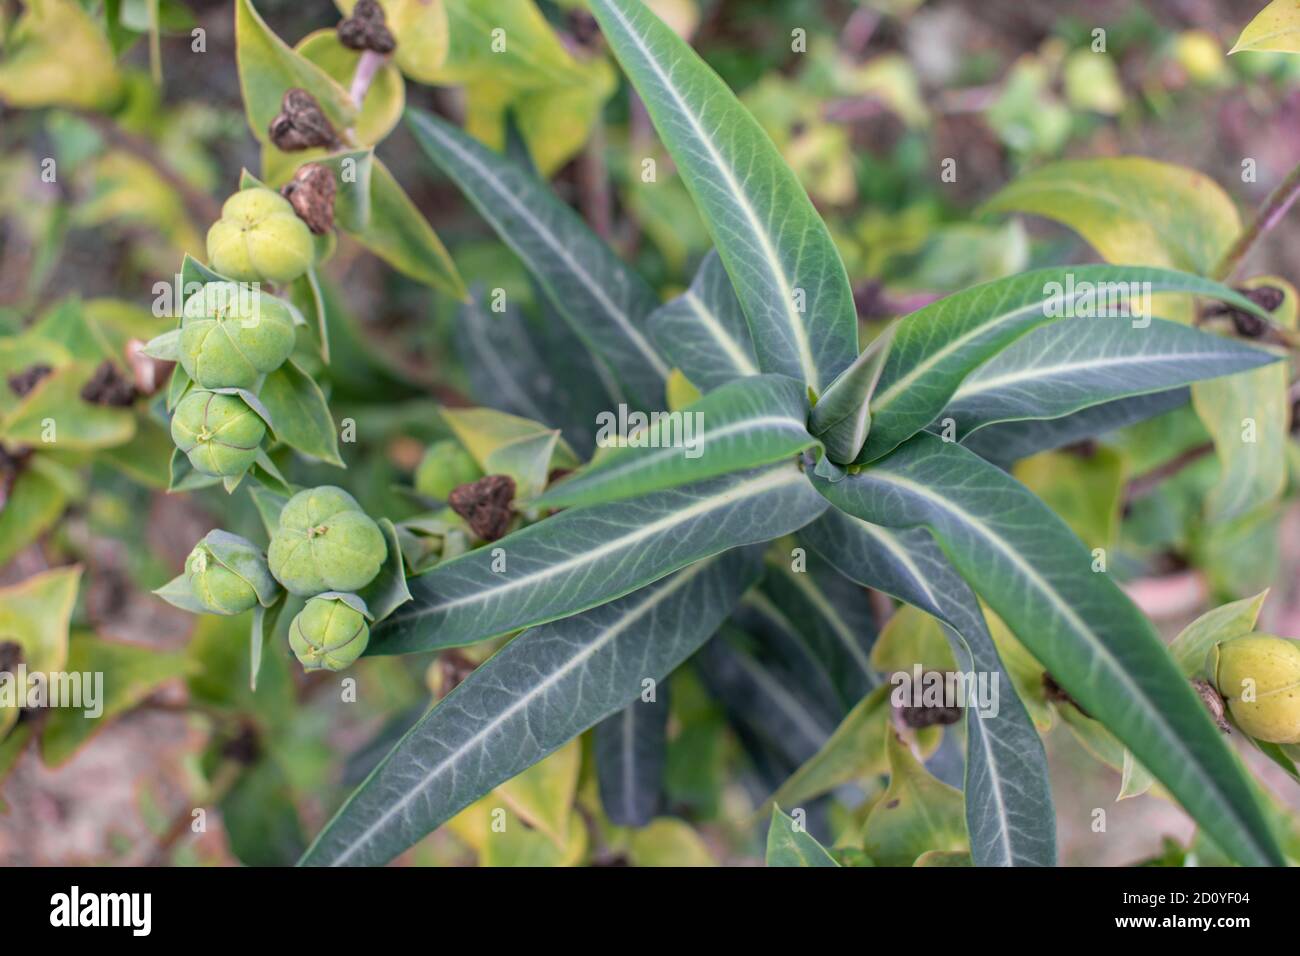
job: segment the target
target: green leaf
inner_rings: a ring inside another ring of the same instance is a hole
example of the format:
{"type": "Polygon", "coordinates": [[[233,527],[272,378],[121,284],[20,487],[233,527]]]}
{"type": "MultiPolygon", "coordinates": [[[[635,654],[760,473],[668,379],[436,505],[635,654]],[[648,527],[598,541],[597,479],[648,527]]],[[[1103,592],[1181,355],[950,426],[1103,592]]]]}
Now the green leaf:
{"type": "MultiPolygon", "coordinates": [[[[56,569],[32,576],[16,584],[0,588],[0,633],[5,641],[17,642],[21,649],[21,660],[30,672],[54,673],[64,670],[68,653],[69,628],[81,575],[80,565],[56,569]]],[[[0,737],[12,727],[18,716],[18,708],[0,707],[0,737]]]]}
{"type": "Polygon", "coordinates": [[[863,849],[878,866],[911,866],[924,854],[934,852],[959,852],[967,849],[967,840],[963,818],[963,802],[961,792],[931,776],[896,733],[889,733],[886,745],[890,768],[890,782],[886,791],[871,809],[863,828],[863,849]]]}
{"type": "Polygon", "coordinates": [[[1281,856],[1240,767],[1187,682],[1177,670],[1149,622],[1105,573],[1091,573],[1092,556],[1055,515],[1011,477],[960,447],[922,434],[879,463],[838,483],[818,486],[838,507],[865,521],[897,528],[928,526],[956,570],[972,585],[1067,692],[1114,733],[1228,852],[1243,863],[1278,863],[1281,856]]]}
{"type": "Polygon", "coordinates": [[[1102,435],[1187,405],[1190,398],[1190,389],[1178,388],[1096,405],[1057,419],[1045,420],[1027,419],[994,424],[980,428],[966,438],[961,444],[987,460],[1002,465],[1008,465],[1024,457],[1102,435]]]}
{"type": "Polygon", "coordinates": [[[0,64],[0,99],[12,107],[33,108],[60,106],[96,110],[111,108],[122,95],[123,78],[115,62],[112,49],[98,24],[75,0],[41,0],[24,4],[24,13],[11,24],[6,23],[5,58],[0,64]]]}
{"type": "Polygon", "coordinates": [[[792,568],[793,557],[782,546],[768,552],[767,569],[763,589],[813,655],[826,668],[833,692],[846,712],[879,684],[880,678],[872,664],[871,653],[877,630],[868,595],[862,588],[839,571],[838,564],[827,561],[816,554],[802,554],[799,570],[792,568]]]}
{"type": "Polygon", "coordinates": [[[1043,746],[997,649],[975,597],[926,530],[915,528],[898,532],[833,509],[800,533],[822,555],[832,555],[840,571],[863,585],[879,589],[909,603],[950,626],[949,646],[962,672],[988,675],[999,682],[997,712],[967,707],[966,818],[973,856],[978,865],[1056,865],[1056,826],[1043,746]]]}
{"type": "Polygon", "coordinates": [[[69,674],[81,675],[83,702],[91,704],[91,694],[96,695],[93,708],[57,707],[50,710],[41,739],[41,757],[47,766],[56,767],[69,760],[89,738],[113,719],[136,706],[164,682],[184,675],[193,670],[193,663],[182,652],[163,652],[156,647],[103,640],[93,635],[79,634],[70,639],[66,668],[69,674]],[[96,687],[87,686],[92,679],[96,687]]]}
{"type": "Polygon", "coordinates": [[[1035,418],[1055,419],[1085,408],[1126,397],[1160,391],[1277,362],[1277,356],[1234,340],[1165,320],[1153,319],[1148,328],[1133,328],[1130,322],[1101,319],[1069,319],[1032,331],[983,365],[963,381],[941,414],[954,420],[959,440],[977,429],[995,422],[1035,418]]]}
{"type": "Polygon", "coordinates": [[[871,426],[870,400],[877,386],[891,347],[896,323],[880,333],[861,354],[826,390],[812,410],[810,429],[825,445],[827,457],[834,463],[847,464],[853,461],[862,449],[871,426]]]}
{"type": "Polygon", "coordinates": [[[1291,0],[1273,0],[1251,20],[1241,33],[1229,54],[1248,51],[1271,51],[1287,53],[1300,53],[1300,12],[1291,0]]]}
{"type": "Polygon", "coordinates": [[[774,805],[768,832],[765,857],[767,867],[839,867],[840,865],[815,838],[810,835],[804,827],[778,807],[774,805]]]}
{"type": "Polygon", "coordinates": [[[863,451],[856,460],[862,463],[881,456],[933,421],[969,374],[1022,336],[1040,326],[1065,317],[1116,314],[1125,301],[1134,312],[1144,312],[1152,292],[1180,291],[1215,297],[1258,315],[1263,313],[1249,300],[1216,282],[1154,267],[1094,266],[1055,267],[1030,272],[967,289],[920,309],[900,324],[870,407],[872,423],[863,451]]]}
{"type": "Polygon", "coordinates": [[[516,483],[516,499],[523,500],[539,493],[545,487],[551,470],[559,468],[570,469],[577,466],[578,460],[557,429],[551,429],[534,421],[486,408],[453,409],[442,408],[440,415],[484,473],[509,475],[516,483]]]}
{"type": "Polygon", "coordinates": [[[62,514],[67,503],[67,497],[58,484],[38,471],[28,467],[17,475],[0,511],[0,566],[6,565],[12,557],[52,527],[62,514]]]}
{"type": "Polygon", "coordinates": [[[283,95],[290,88],[302,88],[312,95],[340,137],[356,122],[356,109],[347,92],[322,69],[291,49],[271,31],[249,0],[236,0],[235,27],[236,51],[241,92],[250,129],[259,142],[269,142],[268,126],[280,111],[283,95]]]}
{"type": "Polygon", "coordinates": [[[359,592],[375,621],[386,619],[396,608],[412,600],[406,581],[401,549],[396,530],[390,519],[382,517],[377,521],[387,545],[387,556],[375,579],[359,592]]]}
{"type": "Polygon", "coordinates": [[[241,774],[236,782],[220,802],[220,810],[232,854],[246,866],[288,866],[300,855],[306,842],[300,818],[293,800],[293,788],[286,772],[277,759],[268,756],[241,774]]]}
{"type": "MultiPolygon", "coordinates": [[[[880,686],[857,703],[816,753],[803,763],[781,785],[771,798],[775,803],[784,806],[794,806],[833,790],[841,785],[886,772],[885,738],[890,732],[890,686],[880,686]]],[[[938,733],[938,728],[926,728],[918,734],[933,743],[938,733]]]]}
{"type": "Polygon", "coordinates": [[[798,378],[818,394],[858,357],[857,319],[846,271],[828,231],[802,187],[765,132],[722,81],[691,48],[643,4],[629,0],[592,0],[590,5],[608,42],[642,98],[662,139],[701,212],[747,316],[761,370],[798,378]]]}
{"type": "Polygon", "coordinates": [[[1226,523],[1280,497],[1286,482],[1286,447],[1292,407],[1288,396],[1289,368],[1285,362],[1220,379],[1197,383],[1192,389],[1192,400],[1199,416],[1210,432],[1220,465],[1219,480],[1206,496],[1204,504],[1206,520],[1212,524],[1226,523]]]}
{"type": "Polygon", "coordinates": [[[255,692],[263,661],[265,645],[268,637],[274,634],[281,615],[288,601],[287,595],[283,590],[269,607],[260,603],[253,608],[250,633],[249,674],[249,690],[255,692]]]}
{"type": "Polygon", "coordinates": [[[1182,630],[1169,646],[1169,650],[1181,672],[1188,678],[1195,677],[1203,671],[1210,648],[1219,643],[1250,633],[1254,630],[1259,613],[1269,593],[1265,590],[1253,597],[1225,604],[1202,615],[1182,630]]]}
{"type": "Polygon", "coordinates": [[[404,653],[461,645],[573,614],[626,594],[686,565],[723,550],[769,539],[798,529],[825,509],[799,468],[791,462],[730,476],[625,502],[569,510],[506,536],[492,545],[447,561],[410,583],[414,601],[404,605],[373,629],[368,654],[404,653]]]}
{"type": "Polygon", "coordinates": [[[1241,225],[1235,204],[1212,179],[1188,168],[1139,157],[1120,157],[1062,161],[1048,164],[1017,178],[982,207],[987,212],[1026,212],[1048,217],[1079,232],[1109,262],[1160,266],[1208,275],[1240,232],[1241,225]]]}
{"type": "Polygon", "coordinates": [[[660,408],[668,367],[646,336],[645,321],[657,304],[653,292],[576,214],[531,173],[483,146],[457,128],[429,114],[408,109],[407,122],[424,151],[450,177],[502,239],[525,263],[563,318],[592,351],[606,361],[640,408],[660,408]]]}
{"type": "Polygon", "coordinates": [[[493,793],[500,798],[531,827],[544,833],[559,849],[569,845],[569,824],[572,816],[582,758],[582,746],[575,738],[532,766],[497,787],[493,793]]]}
{"type": "Polygon", "coordinates": [[[758,554],[740,549],[696,564],[647,588],[573,618],[526,631],[473,672],[411,730],[343,806],[312,844],[302,862],[309,865],[373,865],[387,861],[475,800],[640,696],[643,678],[660,680],[705,642],[758,574],[758,554]]]}
{"type": "Polygon", "coordinates": [[[645,700],[645,691],[622,710],[597,724],[594,731],[594,750],[601,805],[611,823],[621,826],[644,827],[650,824],[660,806],[667,751],[667,733],[669,710],[668,683],[656,686],[653,700],[645,700]]]}
{"type": "Polygon", "coordinates": [[[316,382],[291,359],[265,378],[259,396],[270,416],[271,428],[275,438],[304,455],[338,467],[344,467],[338,448],[338,436],[328,404],[316,382]]]}
{"type": "Polygon", "coordinates": [[[0,440],[17,445],[32,445],[57,450],[84,450],[102,448],[127,442],[135,435],[136,419],[132,409],[97,405],[82,400],[80,393],[95,373],[98,363],[78,361],[53,371],[39,382],[6,414],[0,416],[0,440]]]}
{"type": "Polygon", "coordinates": [[[447,250],[428,222],[384,164],[376,157],[371,161],[369,211],[364,228],[350,232],[360,243],[399,272],[461,301],[467,300],[468,294],[447,250]]]}
{"type": "Polygon", "coordinates": [[[683,820],[672,817],[661,817],[629,834],[627,849],[629,859],[633,866],[644,867],[711,867],[717,864],[708,846],[698,833],[683,820]]]}
{"type": "Polygon", "coordinates": [[[706,392],[739,378],[756,375],[759,371],[753,343],[740,302],[716,251],[710,251],[701,264],[688,290],[650,315],[646,324],[651,338],[661,353],[695,385],[706,392]]]}
{"type": "Polygon", "coordinates": [[[834,730],[839,716],[834,705],[814,697],[797,680],[789,663],[764,652],[765,648],[750,635],[729,624],[699,652],[695,662],[711,692],[724,704],[733,724],[740,725],[768,751],[779,758],[780,766],[770,768],[778,773],[777,782],[821,749],[834,730]]]}
{"type": "Polygon", "coordinates": [[[590,465],[551,486],[533,504],[546,507],[588,505],[629,498],[789,458],[817,443],[806,431],[807,399],[803,384],[778,374],[739,379],[722,386],[678,413],[651,412],[646,429],[632,432],[618,448],[618,416],[611,410],[600,414],[597,440],[604,450],[590,465]]]}

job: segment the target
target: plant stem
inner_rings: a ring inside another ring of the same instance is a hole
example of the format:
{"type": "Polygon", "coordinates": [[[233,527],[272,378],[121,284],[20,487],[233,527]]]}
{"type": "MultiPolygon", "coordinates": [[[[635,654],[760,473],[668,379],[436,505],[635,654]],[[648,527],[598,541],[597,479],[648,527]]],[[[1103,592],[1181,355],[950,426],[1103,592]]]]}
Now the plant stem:
{"type": "Polygon", "coordinates": [[[370,50],[365,50],[361,54],[356,67],[350,89],[350,96],[357,108],[361,108],[368,90],[379,70],[387,60],[387,55],[370,50]]]}
{"type": "Polygon", "coordinates": [[[1231,279],[1251,247],[1280,221],[1300,194],[1300,165],[1297,165],[1283,181],[1268,196],[1249,225],[1239,236],[1220,261],[1213,274],[1215,278],[1224,281],[1231,279]]]}
{"type": "Polygon", "coordinates": [[[194,221],[201,225],[220,219],[220,205],[208,194],[198,189],[176,171],[162,155],[152,141],[124,129],[107,116],[90,112],[81,112],[80,116],[92,125],[108,143],[146,161],[163,180],[180,194],[189,214],[194,221]]]}

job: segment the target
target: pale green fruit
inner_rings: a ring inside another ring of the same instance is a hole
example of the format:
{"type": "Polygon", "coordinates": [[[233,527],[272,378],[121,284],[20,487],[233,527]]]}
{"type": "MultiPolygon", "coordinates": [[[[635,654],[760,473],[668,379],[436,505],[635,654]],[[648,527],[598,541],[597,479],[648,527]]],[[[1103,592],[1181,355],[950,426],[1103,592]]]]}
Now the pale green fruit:
{"type": "Polygon", "coordinates": [[[191,552],[186,561],[186,575],[196,600],[209,612],[222,615],[234,615],[256,606],[258,599],[256,591],[250,583],[230,569],[221,564],[204,544],[200,543],[191,552]]]}
{"type": "Polygon", "coordinates": [[[291,622],[289,633],[290,646],[306,671],[323,670],[337,671],[348,667],[363,653],[368,643],[369,633],[368,625],[363,615],[340,599],[328,597],[314,597],[307,601],[303,609],[291,622]]]}
{"type": "Polygon", "coordinates": [[[414,486],[419,493],[445,501],[455,487],[478,480],[484,475],[473,458],[456,440],[444,439],[430,445],[419,465],[414,478],[414,486]]]}
{"type": "Polygon", "coordinates": [[[285,505],[267,553],[272,575],[291,593],[306,596],[328,591],[351,592],[359,590],[375,578],[387,555],[387,545],[378,525],[362,511],[355,499],[345,491],[331,485],[301,491],[285,505]]]}
{"type": "Polygon", "coordinates": [[[297,215],[288,201],[272,190],[258,187],[239,191],[228,198],[222,209],[222,218],[212,225],[207,236],[207,248],[210,267],[218,273],[236,280],[288,283],[305,273],[314,261],[315,248],[310,229],[297,215]]]}
{"type": "Polygon", "coordinates": [[[204,474],[222,476],[234,476],[242,474],[252,465],[266,430],[265,423],[240,397],[196,389],[185,396],[176,408],[171,424],[171,435],[176,446],[187,455],[193,467],[204,474]]]}
{"type": "Polygon", "coordinates": [[[1260,634],[1253,634],[1227,641],[1217,646],[1217,670],[1214,675],[1218,691],[1225,699],[1235,721],[1244,732],[1259,740],[1282,744],[1300,743],[1300,641],[1260,634]]]}
{"type": "Polygon", "coordinates": [[[234,282],[209,284],[186,300],[182,325],[180,357],[182,366],[193,381],[206,388],[238,387],[251,388],[260,376],[279,368],[292,352],[295,344],[295,331],[291,314],[284,304],[252,286],[234,282]]]}

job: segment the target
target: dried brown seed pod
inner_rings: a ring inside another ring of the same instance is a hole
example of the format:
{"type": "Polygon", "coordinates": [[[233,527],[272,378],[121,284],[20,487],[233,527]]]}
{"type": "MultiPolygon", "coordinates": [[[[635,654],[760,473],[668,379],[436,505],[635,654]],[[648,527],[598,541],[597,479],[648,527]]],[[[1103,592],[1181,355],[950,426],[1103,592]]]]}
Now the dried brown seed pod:
{"type": "Polygon", "coordinates": [[[84,401],[102,406],[123,407],[130,406],[137,398],[137,391],[133,382],[122,375],[110,360],[104,360],[91,378],[81,390],[80,396],[84,401]]]}
{"type": "Polygon", "coordinates": [[[9,377],[7,381],[10,389],[19,397],[26,396],[39,382],[52,373],[52,367],[41,363],[37,363],[9,377]]]}
{"type": "Polygon", "coordinates": [[[1230,728],[1225,717],[1226,703],[1210,682],[1200,678],[1190,681],[1219,729],[1224,733],[1231,733],[1230,728]]]}
{"type": "Polygon", "coordinates": [[[317,147],[335,148],[341,143],[332,125],[313,96],[302,88],[291,88],[285,92],[281,105],[281,111],[271,122],[268,129],[271,140],[276,147],[284,151],[294,151],[317,147]]]}
{"type": "MultiPolygon", "coordinates": [[[[1225,304],[1215,304],[1206,308],[1205,316],[1226,316],[1231,320],[1238,335],[1247,338],[1263,338],[1269,333],[1271,326],[1266,320],[1254,314],[1240,310],[1225,304]]],[[[1264,285],[1254,288],[1239,287],[1234,290],[1268,313],[1272,313],[1281,306],[1285,298],[1283,290],[1277,287],[1264,285]]]]}
{"type": "Polygon", "coordinates": [[[353,10],[352,15],[340,21],[336,30],[339,41],[346,47],[355,50],[368,50],[383,54],[391,53],[396,47],[396,40],[386,24],[386,19],[382,6],[375,0],[358,0],[353,10]]]}
{"type": "Polygon", "coordinates": [[[315,234],[325,234],[333,228],[335,202],[337,187],[332,171],[320,164],[308,163],[299,168],[291,181],[280,190],[299,216],[315,234]]]}
{"type": "Polygon", "coordinates": [[[448,499],[449,506],[468,523],[475,534],[486,541],[494,541],[504,536],[513,515],[510,506],[516,492],[515,482],[511,477],[504,475],[489,475],[474,482],[460,485],[452,490],[448,499]]]}
{"type": "Polygon", "coordinates": [[[1081,706],[1061,687],[1049,673],[1044,672],[1042,682],[1047,700],[1058,703],[1073,705],[1082,715],[1091,719],[1092,715],[1081,706]]]}

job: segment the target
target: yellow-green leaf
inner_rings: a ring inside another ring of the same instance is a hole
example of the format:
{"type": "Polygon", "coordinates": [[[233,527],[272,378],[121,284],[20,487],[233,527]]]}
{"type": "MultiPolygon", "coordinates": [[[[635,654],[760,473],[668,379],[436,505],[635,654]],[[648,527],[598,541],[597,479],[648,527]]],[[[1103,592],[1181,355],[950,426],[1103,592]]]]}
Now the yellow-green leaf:
{"type": "Polygon", "coordinates": [[[1300,53],[1300,6],[1293,0],[1274,0],[1250,21],[1228,54],[1246,51],[1263,51],[1300,53]]]}
{"type": "MultiPolygon", "coordinates": [[[[439,71],[446,60],[449,47],[449,30],[447,10],[443,0],[380,0],[388,27],[399,41],[393,56],[400,71],[418,82],[434,83],[439,81],[439,71]]],[[[350,15],[357,0],[336,0],[337,5],[344,14],[350,15]]]]}
{"type": "MultiPolygon", "coordinates": [[[[68,655],[69,627],[81,574],[80,566],[60,568],[32,576],[17,584],[0,589],[0,640],[16,642],[21,648],[21,661],[29,672],[55,672],[64,670],[68,655]]],[[[6,732],[17,719],[17,707],[0,707],[0,737],[6,732]]]]}
{"type": "Polygon", "coordinates": [[[247,117],[254,136],[263,143],[269,140],[268,126],[279,112],[284,93],[291,88],[302,88],[312,95],[340,135],[356,122],[357,111],[347,91],[330,77],[324,70],[293,50],[271,31],[249,0],[236,0],[236,52],[240,83],[247,117]]]}
{"type": "Polygon", "coordinates": [[[964,804],[961,792],[930,775],[898,736],[890,733],[887,745],[891,775],[889,787],[868,815],[863,832],[863,849],[879,866],[910,866],[926,851],[969,852],[964,819],[964,804]]]}
{"type": "Polygon", "coordinates": [[[581,760],[581,742],[576,738],[548,757],[496,788],[495,793],[516,813],[531,826],[545,834],[560,848],[567,846],[570,838],[569,825],[576,793],[581,760]]]}
{"type": "Polygon", "coordinates": [[[122,94],[122,80],[107,38],[87,13],[74,0],[27,0],[23,13],[10,29],[0,62],[0,100],[19,108],[36,108],[56,105],[89,109],[102,109],[115,104],[122,94]]]}
{"type": "Polygon", "coordinates": [[[986,211],[1030,213],[1050,218],[1079,232],[1107,261],[1115,264],[1167,266],[1207,276],[1242,229],[1233,200],[1211,179],[1189,168],[1139,157],[1122,157],[1053,162],[1023,175],[995,195],[984,207],[986,211]]]}

